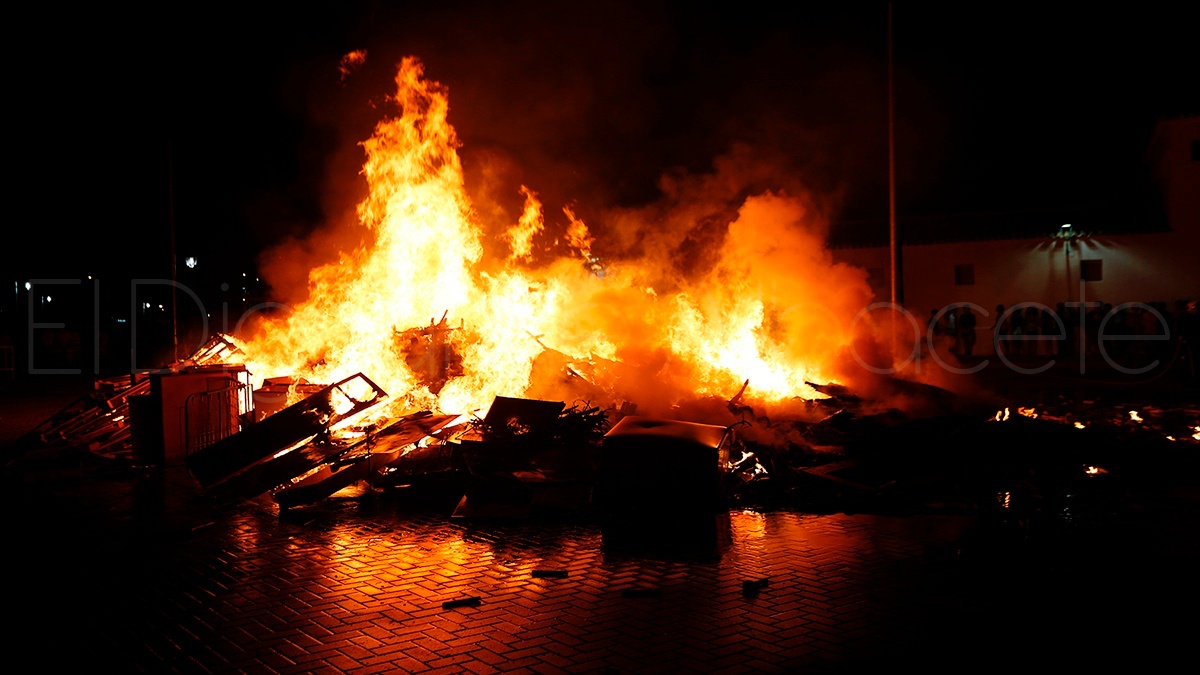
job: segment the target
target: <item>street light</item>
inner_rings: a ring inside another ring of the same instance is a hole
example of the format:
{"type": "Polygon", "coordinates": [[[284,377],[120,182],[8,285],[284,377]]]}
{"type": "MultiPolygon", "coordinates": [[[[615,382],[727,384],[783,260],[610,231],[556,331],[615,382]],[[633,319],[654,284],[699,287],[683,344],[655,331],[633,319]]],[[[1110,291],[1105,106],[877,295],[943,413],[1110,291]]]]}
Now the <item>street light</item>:
{"type": "Polygon", "coordinates": [[[1070,264],[1071,242],[1081,237],[1082,233],[1076,232],[1073,228],[1072,223],[1062,224],[1059,230],[1055,233],[1054,238],[1060,239],[1064,241],[1065,266],[1067,287],[1067,297],[1071,299],[1071,273],[1070,264]]]}
{"type": "Polygon", "coordinates": [[[1067,254],[1069,255],[1072,241],[1079,238],[1082,234],[1074,231],[1072,224],[1068,223],[1062,225],[1059,230],[1055,235],[1055,238],[1064,240],[1067,254]]]}

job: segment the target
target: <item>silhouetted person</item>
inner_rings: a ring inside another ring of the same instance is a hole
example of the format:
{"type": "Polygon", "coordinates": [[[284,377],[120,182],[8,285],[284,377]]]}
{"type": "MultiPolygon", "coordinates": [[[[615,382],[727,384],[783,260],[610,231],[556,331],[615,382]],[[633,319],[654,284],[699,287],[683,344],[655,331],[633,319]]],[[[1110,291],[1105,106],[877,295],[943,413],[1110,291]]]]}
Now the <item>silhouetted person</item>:
{"type": "Polygon", "coordinates": [[[1012,346],[1009,339],[1012,325],[1011,316],[1006,314],[1006,307],[1002,304],[997,304],[995,308],[996,316],[995,315],[994,334],[995,350],[998,356],[1008,353],[1012,346]]]}
{"type": "Polygon", "coordinates": [[[954,354],[958,354],[960,347],[960,336],[958,326],[958,309],[951,308],[944,314],[945,328],[945,334],[948,339],[949,345],[949,351],[954,354]]]}
{"type": "Polygon", "coordinates": [[[1180,301],[1176,303],[1177,309],[1173,317],[1175,328],[1176,338],[1179,342],[1181,365],[1185,368],[1185,372],[1190,379],[1196,379],[1200,374],[1195,361],[1200,354],[1200,333],[1200,314],[1196,300],[1180,301]]]}
{"type": "Polygon", "coordinates": [[[1068,310],[1065,302],[1057,302],[1055,313],[1062,321],[1061,325],[1056,325],[1054,334],[1060,337],[1058,344],[1058,353],[1063,356],[1073,356],[1077,350],[1079,336],[1077,330],[1078,311],[1068,310]]]}
{"type": "Polygon", "coordinates": [[[927,348],[922,352],[931,353],[939,346],[943,332],[941,323],[939,320],[937,307],[930,310],[927,322],[926,333],[923,338],[923,343],[927,348]]]}
{"type": "Polygon", "coordinates": [[[1085,352],[1087,356],[1096,356],[1099,352],[1099,327],[1107,311],[1103,305],[1097,302],[1091,304],[1084,316],[1084,324],[1082,328],[1085,338],[1085,352]]]}
{"type": "Polygon", "coordinates": [[[1048,307],[1040,308],[1041,326],[1040,332],[1042,339],[1043,348],[1042,353],[1049,356],[1057,356],[1060,352],[1062,329],[1060,317],[1055,310],[1048,307]]]}
{"type": "Polygon", "coordinates": [[[1022,326],[1022,333],[1025,337],[1023,344],[1022,354],[1035,355],[1040,354],[1041,344],[1039,339],[1041,335],[1041,317],[1038,307],[1034,305],[1026,306],[1021,316],[1022,326]]]}
{"type": "Polygon", "coordinates": [[[1128,357],[1134,332],[1130,318],[1129,307],[1124,307],[1114,311],[1111,307],[1104,330],[1104,336],[1115,338],[1106,342],[1106,353],[1119,364],[1125,366],[1129,366],[1128,357]]]}
{"type": "Polygon", "coordinates": [[[960,311],[957,321],[960,351],[960,356],[965,357],[972,357],[977,336],[976,335],[977,318],[969,306],[964,305],[960,311]]]}
{"type": "MultiPolygon", "coordinates": [[[[1174,310],[1164,301],[1157,301],[1149,303],[1156,311],[1154,335],[1159,336],[1166,336],[1167,339],[1153,343],[1152,352],[1166,363],[1183,354],[1177,354],[1177,348],[1183,344],[1180,340],[1183,330],[1180,324],[1181,318],[1186,324],[1189,304],[1187,300],[1177,299],[1174,304],[1174,310]]],[[[1196,338],[1192,337],[1191,343],[1194,354],[1196,344],[1196,338]]],[[[1194,300],[1191,305],[1194,317],[1194,300]]]]}

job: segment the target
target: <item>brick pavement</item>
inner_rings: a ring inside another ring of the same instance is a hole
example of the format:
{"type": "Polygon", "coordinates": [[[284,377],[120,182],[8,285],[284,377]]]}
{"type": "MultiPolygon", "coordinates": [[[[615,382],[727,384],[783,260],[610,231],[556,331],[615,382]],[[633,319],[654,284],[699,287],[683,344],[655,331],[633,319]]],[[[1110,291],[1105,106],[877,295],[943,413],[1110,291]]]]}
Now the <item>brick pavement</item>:
{"type": "Polygon", "coordinates": [[[226,507],[209,503],[181,470],[132,470],[76,458],[33,458],[5,476],[7,649],[26,669],[169,673],[450,673],[862,672],[901,666],[936,672],[967,672],[1009,667],[1167,667],[1190,653],[1190,622],[1176,618],[1195,602],[1196,512],[1192,509],[1122,513],[1106,520],[1030,534],[961,512],[890,514],[737,509],[685,523],[651,524],[644,539],[584,517],[466,522],[450,518],[456,496],[453,486],[416,493],[397,490],[326,500],[310,508],[281,513],[268,497],[226,507]],[[445,601],[477,598],[477,604],[446,608],[445,601]]]}

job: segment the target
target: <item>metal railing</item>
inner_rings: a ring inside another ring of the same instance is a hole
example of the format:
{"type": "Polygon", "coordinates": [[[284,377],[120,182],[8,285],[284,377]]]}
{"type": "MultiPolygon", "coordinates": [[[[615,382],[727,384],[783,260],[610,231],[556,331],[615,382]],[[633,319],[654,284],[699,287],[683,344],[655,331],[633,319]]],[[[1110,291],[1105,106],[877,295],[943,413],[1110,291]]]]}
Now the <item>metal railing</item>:
{"type": "Polygon", "coordinates": [[[236,433],[241,430],[243,413],[252,409],[251,388],[246,382],[234,382],[226,387],[210,391],[193,393],[186,398],[183,412],[184,444],[184,455],[189,455],[236,433]]]}

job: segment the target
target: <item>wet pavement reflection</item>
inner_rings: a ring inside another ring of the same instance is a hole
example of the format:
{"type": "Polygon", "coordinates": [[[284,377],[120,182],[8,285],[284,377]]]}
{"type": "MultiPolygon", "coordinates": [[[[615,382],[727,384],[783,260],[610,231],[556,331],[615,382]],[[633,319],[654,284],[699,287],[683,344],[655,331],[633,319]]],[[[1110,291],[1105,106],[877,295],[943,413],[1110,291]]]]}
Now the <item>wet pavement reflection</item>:
{"type": "MultiPolygon", "coordinates": [[[[20,617],[16,644],[40,646],[45,665],[104,665],[128,672],[420,672],[428,669],[637,672],[834,670],[872,665],[982,666],[1031,658],[1068,664],[1138,656],[1146,666],[1173,651],[1182,630],[1160,607],[1164,600],[1194,596],[1184,558],[1154,560],[1130,548],[1153,543],[1151,532],[1124,531],[1116,542],[1078,536],[1071,554],[1022,541],[1020,533],[991,530],[972,515],[815,514],[734,510],[668,533],[644,528],[632,532],[590,521],[456,522],[434,501],[422,509],[386,494],[330,499],[302,513],[280,514],[270,500],[258,499],[201,519],[135,506],[124,523],[101,527],[100,520],[49,508],[41,497],[8,506],[19,525],[11,530],[13,586],[8,600],[20,617]]],[[[153,498],[135,490],[130,501],[153,498]]]]}
{"type": "Polygon", "coordinates": [[[267,496],[231,505],[210,502],[182,468],[116,468],[83,456],[31,457],[5,476],[8,644],[41,670],[72,668],[126,672],[234,673],[499,672],[860,672],[866,669],[920,667],[927,672],[1039,667],[1166,668],[1187,655],[1192,622],[1180,617],[1196,602],[1199,511],[1194,495],[1162,493],[1157,500],[1123,500],[1121,508],[1096,509],[1097,496],[1075,491],[1030,522],[993,510],[945,508],[903,512],[738,507],[686,519],[663,519],[651,511],[630,522],[607,522],[581,514],[521,519],[462,519],[451,517],[462,488],[452,482],[385,490],[348,490],[308,507],[283,511],[267,496]]]}

